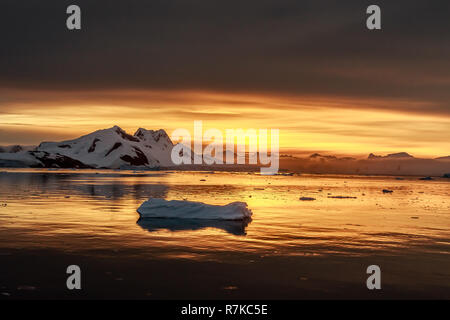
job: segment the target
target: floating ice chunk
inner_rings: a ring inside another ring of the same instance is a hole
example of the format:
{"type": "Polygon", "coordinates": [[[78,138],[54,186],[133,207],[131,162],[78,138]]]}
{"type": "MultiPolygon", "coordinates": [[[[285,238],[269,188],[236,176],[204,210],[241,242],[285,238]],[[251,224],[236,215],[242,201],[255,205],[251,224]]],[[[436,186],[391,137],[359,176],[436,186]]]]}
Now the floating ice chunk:
{"type": "Polygon", "coordinates": [[[351,196],[328,196],[328,198],[339,199],[357,199],[357,197],[351,196]]]}
{"type": "Polygon", "coordinates": [[[252,213],[245,202],[235,202],[225,205],[212,205],[199,202],[195,202],[183,200],[173,200],[169,201],[161,198],[152,198],[143,203],[137,210],[142,218],[168,218],[191,219],[229,220],[242,220],[251,218],[252,213]]]}
{"type": "Polygon", "coordinates": [[[316,200],[315,198],[311,197],[300,197],[299,200],[304,201],[312,201],[316,200]]]}

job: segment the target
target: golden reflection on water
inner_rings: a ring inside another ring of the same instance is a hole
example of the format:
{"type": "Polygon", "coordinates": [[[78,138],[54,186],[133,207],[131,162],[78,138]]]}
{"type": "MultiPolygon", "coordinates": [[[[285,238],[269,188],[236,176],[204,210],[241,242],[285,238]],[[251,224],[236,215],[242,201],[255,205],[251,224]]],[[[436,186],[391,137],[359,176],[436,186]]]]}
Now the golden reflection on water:
{"type": "Polygon", "coordinates": [[[151,171],[40,170],[5,170],[0,173],[0,248],[54,248],[69,251],[82,251],[108,254],[117,251],[154,257],[221,260],[227,258],[227,252],[250,253],[261,256],[274,255],[323,255],[332,254],[361,255],[382,252],[389,254],[401,254],[402,250],[448,254],[450,241],[450,190],[448,180],[421,181],[417,178],[371,177],[310,175],[268,177],[246,173],[151,171]],[[250,223],[209,221],[188,221],[169,219],[138,220],[137,207],[150,197],[197,201],[213,204],[224,204],[234,201],[246,201],[253,212],[253,219],[250,223]],[[313,197],[315,201],[300,201],[299,197],[313,197]],[[332,196],[349,196],[357,199],[337,199],[332,196]],[[383,194],[382,189],[394,190],[393,194],[383,194]]]}

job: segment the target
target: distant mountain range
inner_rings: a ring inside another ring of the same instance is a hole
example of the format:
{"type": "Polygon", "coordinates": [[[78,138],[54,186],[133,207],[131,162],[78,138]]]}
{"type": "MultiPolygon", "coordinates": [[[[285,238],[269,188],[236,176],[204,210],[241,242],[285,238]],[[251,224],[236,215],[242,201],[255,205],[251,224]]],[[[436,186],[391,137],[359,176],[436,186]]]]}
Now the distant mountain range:
{"type": "Polygon", "coordinates": [[[369,154],[368,159],[381,159],[379,158],[388,159],[402,159],[415,158],[409,154],[405,152],[399,152],[401,153],[397,153],[389,154],[385,156],[381,156],[375,155],[372,153],[369,154]]]}
{"type": "Polygon", "coordinates": [[[317,153],[312,154],[308,157],[297,157],[286,155],[280,157],[280,167],[286,169],[299,172],[323,174],[329,173],[336,174],[378,175],[402,175],[425,176],[446,176],[450,175],[450,156],[428,159],[417,158],[405,152],[395,153],[382,156],[370,153],[368,157],[364,159],[358,159],[350,157],[339,157],[332,155],[324,155],[317,153]]]}
{"type": "MultiPolygon", "coordinates": [[[[400,160],[415,159],[420,159],[422,158],[417,158],[413,156],[406,152],[400,152],[398,153],[394,153],[383,156],[370,153],[367,159],[396,159],[400,160]]],[[[318,153],[314,153],[309,156],[310,159],[315,159],[336,160],[359,160],[353,157],[339,157],[332,155],[322,155],[318,153]]],[[[444,157],[440,157],[433,159],[436,160],[450,160],[450,156],[446,156],[444,157]]]]}
{"type": "Polygon", "coordinates": [[[356,160],[356,158],[350,157],[339,157],[332,155],[322,155],[318,153],[315,153],[309,156],[310,159],[329,160],[356,160]]]}
{"type": "MultiPolygon", "coordinates": [[[[174,165],[171,160],[171,154],[174,144],[164,130],[148,130],[140,128],[132,136],[117,126],[107,129],[99,130],[76,139],[59,142],[43,142],[38,146],[23,146],[17,145],[0,147],[0,167],[35,167],[58,168],[104,168],[108,169],[151,168],[173,168],[174,165]]],[[[351,157],[340,157],[333,155],[312,154],[308,157],[301,158],[289,155],[281,155],[280,160],[280,169],[289,170],[310,173],[369,174],[406,175],[441,175],[450,173],[450,156],[441,157],[434,159],[424,159],[416,158],[404,151],[383,156],[371,153],[366,159],[358,159],[351,157]]],[[[257,167],[252,167],[227,165],[203,166],[184,165],[176,168],[183,169],[203,168],[225,170],[251,170],[257,167]]]]}

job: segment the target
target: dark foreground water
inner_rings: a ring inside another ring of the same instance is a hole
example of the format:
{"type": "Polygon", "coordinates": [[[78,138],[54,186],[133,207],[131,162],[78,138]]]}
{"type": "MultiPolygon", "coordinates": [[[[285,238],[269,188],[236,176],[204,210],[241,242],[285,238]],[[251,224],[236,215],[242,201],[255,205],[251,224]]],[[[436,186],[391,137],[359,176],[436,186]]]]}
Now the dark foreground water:
{"type": "Polygon", "coordinates": [[[447,178],[423,181],[414,178],[337,176],[317,176],[311,175],[266,177],[248,173],[192,172],[150,172],[75,170],[7,170],[0,172],[0,299],[27,298],[141,298],[145,299],[238,298],[258,299],[355,298],[450,298],[450,184],[447,178]],[[224,204],[234,201],[246,201],[254,213],[252,222],[230,222],[162,219],[140,220],[136,210],[148,197],[197,201],[213,204],[224,204]],[[66,267],[72,264],[80,265],[82,272],[82,291],[69,291],[66,287],[66,267]],[[366,267],[373,264],[380,266],[382,274],[382,290],[369,291],[366,286],[366,267]],[[300,201],[299,197],[313,197],[314,201],[300,201]],[[394,193],[383,193],[382,189],[391,189],[394,193]]]}

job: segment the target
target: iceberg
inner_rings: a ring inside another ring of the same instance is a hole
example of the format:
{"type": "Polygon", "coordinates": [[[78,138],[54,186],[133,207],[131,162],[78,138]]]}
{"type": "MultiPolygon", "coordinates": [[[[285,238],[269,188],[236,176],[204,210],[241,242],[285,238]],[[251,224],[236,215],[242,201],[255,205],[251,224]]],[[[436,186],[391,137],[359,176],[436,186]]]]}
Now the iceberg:
{"type": "Polygon", "coordinates": [[[188,219],[230,220],[241,220],[250,219],[252,212],[245,202],[235,202],[224,205],[212,205],[199,202],[195,202],[183,200],[167,200],[159,198],[151,198],[143,203],[137,210],[141,217],[142,218],[165,218],[188,219]]]}

